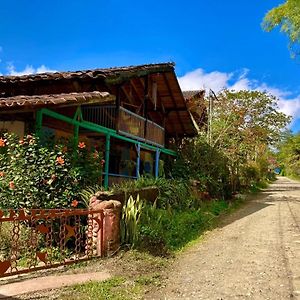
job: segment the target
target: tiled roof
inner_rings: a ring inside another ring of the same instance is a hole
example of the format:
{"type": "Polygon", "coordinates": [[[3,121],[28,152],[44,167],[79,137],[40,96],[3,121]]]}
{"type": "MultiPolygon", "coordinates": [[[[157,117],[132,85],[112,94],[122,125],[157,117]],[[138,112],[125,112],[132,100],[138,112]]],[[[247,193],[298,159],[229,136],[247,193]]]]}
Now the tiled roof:
{"type": "Polygon", "coordinates": [[[100,102],[114,100],[115,97],[107,92],[101,92],[96,91],[92,92],[74,93],[63,94],[45,95],[21,96],[17,96],[5,98],[0,98],[0,107],[7,107],[28,106],[37,106],[62,104],[77,103],[83,103],[100,102]]]}
{"type": "Polygon", "coordinates": [[[34,81],[47,80],[74,79],[82,79],[89,78],[98,79],[96,78],[120,79],[135,76],[141,76],[146,75],[150,73],[165,71],[170,71],[174,70],[174,63],[160,63],[156,64],[150,64],[134,66],[108,68],[77,71],[46,73],[34,74],[18,76],[0,76],[0,82],[5,84],[10,83],[23,82],[21,83],[34,81]]]}

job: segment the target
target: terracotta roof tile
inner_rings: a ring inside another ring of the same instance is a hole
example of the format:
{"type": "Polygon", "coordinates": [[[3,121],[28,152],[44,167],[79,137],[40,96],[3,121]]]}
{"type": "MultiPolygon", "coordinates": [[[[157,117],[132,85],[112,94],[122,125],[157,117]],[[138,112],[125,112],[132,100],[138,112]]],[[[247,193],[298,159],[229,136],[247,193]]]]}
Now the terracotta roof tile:
{"type": "Polygon", "coordinates": [[[138,73],[140,73],[142,77],[144,71],[145,75],[152,72],[167,71],[174,70],[174,63],[159,63],[157,64],[150,64],[134,66],[108,68],[98,69],[79,71],[59,72],[51,73],[46,73],[34,74],[18,76],[0,76],[0,83],[4,83],[25,82],[29,81],[50,80],[61,79],[100,78],[106,78],[110,79],[134,76],[138,73]]]}
{"type": "Polygon", "coordinates": [[[0,98],[0,107],[8,107],[29,106],[34,106],[53,105],[75,103],[97,103],[106,101],[110,101],[115,99],[115,97],[107,92],[101,92],[95,91],[93,92],[74,93],[62,94],[45,95],[21,96],[17,96],[4,98],[0,98]]]}

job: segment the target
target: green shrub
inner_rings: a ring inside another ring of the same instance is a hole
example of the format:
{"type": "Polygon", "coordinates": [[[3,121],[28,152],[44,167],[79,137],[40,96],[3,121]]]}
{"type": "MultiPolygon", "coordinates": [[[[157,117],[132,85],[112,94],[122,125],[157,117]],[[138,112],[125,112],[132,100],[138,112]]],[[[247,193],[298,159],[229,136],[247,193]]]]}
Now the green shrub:
{"type": "Polygon", "coordinates": [[[97,183],[101,175],[102,167],[101,156],[95,157],[94,153],[89,153],[82,142],[79,147],[69,147],[65,145],[57,144],[52,147],[43,145],[39,141],[37,137],[28,135],[21,140],[17,137],[13,135],[5,134],[0,140],[0,188],[1,208],[58,208],[69,207],[72,203],[76,207],[79,193],[85,186],[97,183]]]}
{"type": "Polygon", "coordinates": [[[185,179],[186,181],[191,179],[199,181],[201,190],[208,192],[213,198],[230,198],[231,194],[230,175],[228,164],[228,161],[224,155],[215,149],[208,145],[202,137],[198,136],[197,138],[183,140],[179,150],[179,154],[172,168],[172,173],[175,178],[185,179]]]}
{"type": "Polygon", "coordinates": [[[129,195],[133,192],[138,191],[139,189],[151,186],[155,186],[159,191],[159,195],[156,201],[156,207],[161,208],[167,209],[170,205],[173,209],[185,209],[193,207],[196,201],[196,200],[192,194],[189,182],[184,180],[177,179],[151,178],[141,177],[135,181],[128,181],[112,187],[112,192],[125,192],[129,195]]]}
{"type": "Polygon", "coordinates": [[[218,201],[216,200],[203,204],[200,209],[178,210],[169,209],[167,210],[158,208],[154,205],[150,205],[148,204],[143,208],[138,228],[139,228],[138,240],[136,244],[138,248],[148,251],[155,255],[164,256],[170,254],[170,252],[178,250],[185,246],[186,244],[200,236],[201,233],[211,227],[216,217],[229,209],[229,203],[223,200],[218,201]]]}

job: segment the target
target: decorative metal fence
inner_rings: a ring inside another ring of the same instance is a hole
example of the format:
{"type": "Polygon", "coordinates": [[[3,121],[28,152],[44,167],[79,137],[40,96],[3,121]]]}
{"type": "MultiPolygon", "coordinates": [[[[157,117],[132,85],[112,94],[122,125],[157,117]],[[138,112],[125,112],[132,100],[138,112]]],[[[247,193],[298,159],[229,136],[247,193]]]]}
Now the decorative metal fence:
{"type": "Polygon", "coordinates": [[[76,262],[88,260],[94,257],[100,257],[104,255],[104,245],[103,241],[104,235],[103,228],[104,214],[103,210],[63,209],[53,209],[45,210],[34,209],[30,210],[0,210],[0,277],[2,277],[61,266],[76,263],[76,262]]]}

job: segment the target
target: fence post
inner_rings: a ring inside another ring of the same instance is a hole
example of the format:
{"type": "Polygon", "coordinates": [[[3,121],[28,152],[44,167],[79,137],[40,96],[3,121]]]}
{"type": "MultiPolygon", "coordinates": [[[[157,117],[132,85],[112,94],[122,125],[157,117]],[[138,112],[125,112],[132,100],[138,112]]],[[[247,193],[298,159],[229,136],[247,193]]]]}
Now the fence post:
{"type": "Polygon", "coordinates": [[[122,205],[121,202],[114,200],[104,201],[96,200],[90,203],[91,211],[95,211],[96,218],[100,218],[97,223],[95,219],[93,226],[93,248],[96,249],[96,256],[109,256],[115,253],[119,249],[120,243],[120,225],[122,205]],[[96,212],[103,209],[103,214],[96,212]],[[99,228],[99,223],[102,224],[102,228],[99,228]]]}

